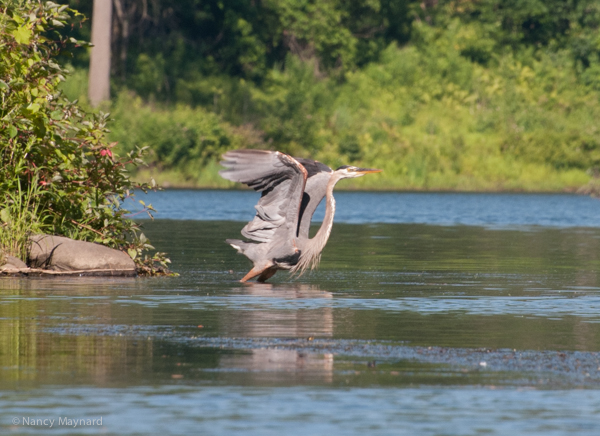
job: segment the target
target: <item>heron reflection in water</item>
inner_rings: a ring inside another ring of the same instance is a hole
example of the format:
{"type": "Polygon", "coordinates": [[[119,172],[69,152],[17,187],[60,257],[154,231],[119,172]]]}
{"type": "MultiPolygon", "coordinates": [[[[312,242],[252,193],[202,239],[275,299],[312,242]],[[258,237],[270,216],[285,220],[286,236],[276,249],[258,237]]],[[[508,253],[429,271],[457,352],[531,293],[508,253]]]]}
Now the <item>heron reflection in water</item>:
{"type": "Polygon", "coordinates": [[[264,282],[281,269],[301,274],[308,268],[314,269],[320,261],[321,253],[327,242],[332,228],[335,209],[333,190],[337,182],[342,179],[359,177],[369,173],[382,172],[378,169],[360,168],[344,165],[334,171],[323,163],[309,159],[295,158],[277,151],[250,150],[236,150],[225,153],[221,165],[225,167],[219,174],[225,179],[245,184],[262,194],[256,206],[256,216],[242,230],[241,234],[253,242],[247,242],[235,239],[227,239],[229,244],[252,261],[254,266],[241,280],[241,283],[258,276],[258,282],[264,282]],[[317,206],[326,196],[326,211],[321,227],[313,238],[309,238],[310,223],[317,206]]]}

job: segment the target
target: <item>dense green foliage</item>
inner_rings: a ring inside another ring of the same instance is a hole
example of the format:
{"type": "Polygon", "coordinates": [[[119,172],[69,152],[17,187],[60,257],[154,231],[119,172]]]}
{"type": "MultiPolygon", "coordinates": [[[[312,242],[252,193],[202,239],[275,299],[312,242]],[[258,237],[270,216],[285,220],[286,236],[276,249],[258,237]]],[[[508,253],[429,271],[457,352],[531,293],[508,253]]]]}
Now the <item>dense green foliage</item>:
{"type": "MultiPolygon", "coordinates": [[[[600,3],[594,0],[568,1],[505,1],[495,0],[415,1],[363,0],[355,2],[294,0],[266,1],[239,0],[230,2],[157,0],[152,2],[118,0],[122,10],[115,19],[113,88],[116,92],[112,112],[115,121],[110,138],[126,151],[137,145],[148,145],[152,151],[152,172],[179,185],[228,186],[216,176],[218,154],[224,149],[242,146],[270,148],[319,159],[331,165],[351,163],[385,168],[381,177],[356,180],[355,186],[396,189],[499,189],[560,190],[581,187],[600,171],[600,136],[595,122],[600,114],[600,3]],[[131,92],[152,103],[145,105],[131,92]]],[[[79,70],[88,60],[83,51],[69,61],[79,70]]],[[[89,12],[92,0],[71,0],[70,4],[89,12]]],[[[87,22],[71,32],[85,36],[87,22]]],[[[71,84],[71,95],[81,94],[84,88],[71,84]]]]}
{"type": "Polygon", "coordinates": [[[128,178],[125,165],[142,163],[139,150],[134,150],[121,160],[113,151],[113,145],[106,140],[106,114],[86,114],[77,104],[66,99],[57,87],[64,79],[65,70],[54,61],[70,45],[82,43],[64,38],[56,30],[63,27],[70,19],[73,11],[52,2],[11,1],[0,6],[0,95],[1,102],[0,115],[0,251],[26,259],[27,238],[31,232],[41,232],[97,242],[129,252],[133,258],[140,258],[143,250],[150,247],[144,237],[137,238],[138,226],[126,216],[128,211],[121,208],[119,204],[137,188],[128,178]]]}
{"type": "Polygon", "coordinates": [[[161,177],[156,180],[186,185],[190,180],[203,185],[212,185],[219,182],[220,178],[214,179],[218,170],[216,163],[224,151],[233,148],[247,148],[260,144],[260,138],[250,130],[246,131],[242,128],[235,128],[227,123],[221,121],[218,115],[200,108],[193,109],[187,106],[179,105],[171,108],[167,111],[154,108],[144,103],[141,98],[123,92],[115,101],[112,114],[114,121],[111,126],[111,137],[118,141],[121,150],[130,152],[141,146],[153,150],[152,158],[161,177]],[[177,168],[177,174],[168,174],[169,169],[177,168]],[[214,171],[204,171],[207,166],[214,171]]]}
{"type": "MultiPolygon", "coordinates": [[[[113,55],[115,78],[145,97],[157,93],[167,98],[176,96],[178,88],[194,82],[201,77],[223,75],[241,77],[259,82],[265,78],[273,67],[282,63],[290,52],[304,59],[318,59],[320,70],[328,72],[335,70],[345,71],[375,59],[379,51],[393,41],[407,42],[409,38],[411,22],[420,3],[416,1],[399,2],[390,0],[359,0],[348,2],[337,0],[232,0],[227,2],[211,0],[119,0],[114,3],[114,34],[118,36],[114,43],[113,55]]],[[[89,17],[92,11],[92,0],[68,0],[69,4],[89,17]]],[[[89,39],[90,33],[89,26],[73,29],[83,39],[89,39]]],[[[82,54],[78,66],[85,66],[86,56],[82,54]]]]}

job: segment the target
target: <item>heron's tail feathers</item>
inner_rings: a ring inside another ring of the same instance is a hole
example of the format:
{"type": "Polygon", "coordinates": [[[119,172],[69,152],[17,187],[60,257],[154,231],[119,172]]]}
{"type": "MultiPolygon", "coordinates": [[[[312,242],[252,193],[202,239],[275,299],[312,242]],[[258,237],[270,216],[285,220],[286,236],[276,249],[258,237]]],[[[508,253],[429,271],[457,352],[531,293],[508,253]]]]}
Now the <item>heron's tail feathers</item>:
{"type": "Polygon", "coordinates": [[[228,239],[225,241],[238,251],[238,253],[244,254],[246,250],[251,244],[248,243],[240,240],[234,239],[228,239]]]}

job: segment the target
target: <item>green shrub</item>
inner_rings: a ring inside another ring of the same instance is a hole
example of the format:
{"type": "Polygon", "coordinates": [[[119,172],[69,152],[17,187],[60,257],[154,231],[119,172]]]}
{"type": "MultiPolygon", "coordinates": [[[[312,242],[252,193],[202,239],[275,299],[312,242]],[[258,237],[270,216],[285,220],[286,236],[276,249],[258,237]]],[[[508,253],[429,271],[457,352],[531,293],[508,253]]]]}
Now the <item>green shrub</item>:
{"type": "Polygon", "coordinates": [[[381,167],[386,171],[377,178],[366,178],[355,186],[421,189],[504,189],[549,190],[575,188],[590,180],[585,170],[599,163],[598,132],[595,121],[600,115],[599,94],[579,81],[573,65],[563,52],[541,54],[524,66],[510,53],[499,55],[491,65],[485,66],[464,56],[462,41],[466,30],[455,21],[444,30],[417,24],[413,33],[416,44],[403,48],[391,46],[383,52],[380,61],[354,73],[330,95],[335,100],[330,106],[332,110],[321,128],[327,145],[314,156],[337,166],[357,155],[360,164],[381,167]]]}
{"type": "MultiPolygon", "coordinates": [[[[141,98],[123,91],[117,98],[112,107],[113,122],[109,138],[117,144],[117,150],[126,153],[131,153],[139,147],[148,148],[150,152],[147,158],[152,173],[162,174],[162,179],[158,176],[161,183],[166,182],[180,185],[229,186],[231,185],[217,176],[218,169],[216,163],[227,149],[258,147],[264,146],[260,134],[249,128],[235,128],[223,121],[219,116],[204,109],[180,105],[173,107],[154,107],[143,102],[141,98]],[[166,172],[170,175],[165,178],[166,172]]],[[[142,175],[149,172],[142,170],[142,175]]]]}
{"type": "Polygon", "coordinates": [[[139,150],[133,150],[123,159],[119,158],[106,138],[107,115],[86,113],[74,102],[69,101],[58,88],[67,72],[54,60],[70,46],[86,43],[61,37],[56,30],[66,25],[75,11],[51,2],[9,1],[0,6],[0,78],[0,188],[1,250],[25,259],[24,240],[30,232],[42,232],[100,243],[129,252],[132,257],[140,261],[142,251],[151,247],[144,238],[137,238],[138,228],[120,205],[125,198],[132,195],[135,186],[129,179],[125,170],[126,163],[138,164],[142,162],[139,150]]]}

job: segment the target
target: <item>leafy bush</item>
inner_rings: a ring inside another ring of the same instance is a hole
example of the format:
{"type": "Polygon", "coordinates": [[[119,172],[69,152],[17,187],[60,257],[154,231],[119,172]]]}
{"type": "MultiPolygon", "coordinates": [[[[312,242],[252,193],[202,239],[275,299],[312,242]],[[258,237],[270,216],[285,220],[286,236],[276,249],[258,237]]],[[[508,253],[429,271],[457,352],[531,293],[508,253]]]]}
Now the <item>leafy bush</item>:
{"type": "MultiPolygon", "coordinates": [[[[509,53],[496,57],[495,66],[486,67],[462,55],[465,27],[456,21],[443,30],[417,24],[413,32],[415,45],[400,49],[392,45],[383,53],[379,62],[349,76],[348,81],[340,87],[328,123],[331,127],[327,130],[330,154],[319,156],[331,162],[344,153],[349,136],[358,142],[354,149],[362,150],[362,163],[381,167],[386,170],[379,178],[386,186],[419,189],[560,189],[577,187],[589,180],[586,170],[600,162],[597,129],[594,122],[600,114],[599,95],[579,81],[573,66],[566,61],[564,53],[542,54],[525,65],[509,53]]],[[[365,178],[364,183],[377,183],[372,179],[365,178]]]]}
{"type": "Polygon", "coordinates": [[[9,1],[0,6],[0,80],[0,187],[1,251],[26,259],[25,240],[30,232],[42,232],[100,243],[129,252],[139,262],[143,251],[151,247],[144,238],[138,238],[138,226],[126,216],[128,212],[120,207],[121,202],[133,193],[135,186],[128,178],[125,165],[142,163],[139,150],[133,150],[123,159],[119,158],[106,138],[108,115],[86,113],[77,104],[66,99],[58,88],[67,72],[54,60],[70,46],[86,43],[61,37],[56,30],[64,26],[76,12],[52,2],[9,1]]]}
{"type": "Polygon", "coordinates": [[[150,152],[147,160],[151,171],[141,169],[143,174],[158,174],[158,180],[162,183],[175,183],[179,185],[227,186],[217,174],[219,169],[216,163],[226,150],[238,148],[259,147],[263,145],[261,135],[250,128],[235,128],[221,120],[219,116],[204,109],[180,105],[172,108],[156,107],[146,104],[137,96],[124,92],[118,96],[112,107],[112,115],[115,119],[108,137],[117,144],[117,150],[126,153],[134,152],[138,147],[148,148],[150,152]]]}

